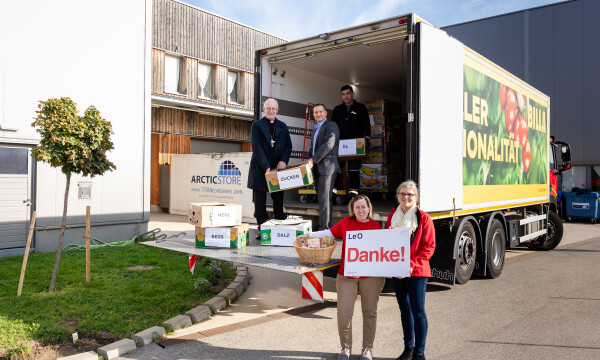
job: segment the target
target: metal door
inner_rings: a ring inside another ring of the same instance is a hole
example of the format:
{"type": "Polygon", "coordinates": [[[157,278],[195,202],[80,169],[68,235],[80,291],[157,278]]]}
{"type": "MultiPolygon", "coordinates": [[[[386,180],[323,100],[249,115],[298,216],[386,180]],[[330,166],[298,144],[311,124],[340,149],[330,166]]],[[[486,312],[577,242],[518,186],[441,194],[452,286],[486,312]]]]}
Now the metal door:
{"type": "Polygon", "coordinates": [[[0,145],[0,250],[14,248],[25,247],[30,216],[31,196],[30,183],[31,185],[31,165],[30,148],[16,145],[0,145]]]}

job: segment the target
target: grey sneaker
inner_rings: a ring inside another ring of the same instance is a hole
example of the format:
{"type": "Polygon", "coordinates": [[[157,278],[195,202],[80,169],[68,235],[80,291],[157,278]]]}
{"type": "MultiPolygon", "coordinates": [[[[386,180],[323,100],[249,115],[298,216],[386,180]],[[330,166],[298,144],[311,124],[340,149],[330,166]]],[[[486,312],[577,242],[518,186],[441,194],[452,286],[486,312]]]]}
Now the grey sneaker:
{"type": "Polygon", "coordinates": [[[343,347],[338,355],[337,360],[349,360],[351,355],[351,351],[350,348],[346,347],[343,347]]]}
{"type": "Polygon", "coordinates": [[[363,348],[362,354],[360,358],[360,360],[371,360],[373,359],[372,354],[372,349],[368,348],[364,349],[363,348]]]}

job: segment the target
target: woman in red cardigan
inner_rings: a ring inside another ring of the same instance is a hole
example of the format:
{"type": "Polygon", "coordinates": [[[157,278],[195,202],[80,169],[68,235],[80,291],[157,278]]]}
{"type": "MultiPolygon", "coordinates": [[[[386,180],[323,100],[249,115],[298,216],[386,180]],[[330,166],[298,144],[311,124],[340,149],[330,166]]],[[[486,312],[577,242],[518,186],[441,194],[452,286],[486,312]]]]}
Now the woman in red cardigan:
{"type": "Polygon", "coordinates": [[[404,360],[425,360],[424,351],[428,325],[425,309],[425,298],[427,281],[431,274],[429,260],[435,251],[435,234],[433,222],[428,214],[418,208],[418,189],[415,181],[409,180],[399,185],[396,193],[399,204],[398,208],[392,210],[387,219],[386,229],[395,228],[407,228],[411,231],[410,262],[410,277],[393,279],[397,301],[400,309],[405,348],[403,352],[397,359],[404,360]]]}
{"type": "Polygon", "coordinates": [[[337,320],[341,349],[336,360],[349,360],[351,355],[352,339],[352,320],[355,302],[359,294],[361,295],[361,304],[363,319],[363,325],[362,348],[360,360],[372,360],[372,349],[375,337],[377,316],[377,306],[379,297],[386,279],[382,277],[366,277],[344,276],[345,258],[345,236],[347,231],[368,230],[376,230],[381,229],[381,225],[371,218],[372,214],[372,206],[368,197],[364,195],[357,195],[348,204],[349,216],[345,217],[330,229],[310,233],[299,237],[322,237],[326,235],[343,241],[341,262],[336,280],[337,302],[337,320]]]}

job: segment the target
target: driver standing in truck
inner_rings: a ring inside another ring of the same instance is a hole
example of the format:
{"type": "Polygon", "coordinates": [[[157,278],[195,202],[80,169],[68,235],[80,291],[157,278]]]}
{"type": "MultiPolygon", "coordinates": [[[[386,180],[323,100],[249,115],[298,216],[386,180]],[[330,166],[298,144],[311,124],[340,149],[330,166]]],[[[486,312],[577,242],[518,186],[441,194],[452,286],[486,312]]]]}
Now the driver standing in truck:
{"type": "MultiPolygon", "coordinates": [[[[340,140],[348,139],[365,138],[368,144],[371,134],[371,129],[368,111],[365,105],[354,100],[354,95],[353,88],[349,85],[345,85],[341,87],[341,93],[342,103],[335,107],[332,114],[332,121],[338,125],[340,136],[340,140]]],[[[340,164],[340,168],[344,165],[348,169],[349,177],[348,197],[352,198],[358,194],[360,187],[360,169],[363,161],[359,159],[357,160],[348,160],[343,162],[346,164],[340,164]]],[[[336,188],[341,188],[342,186],[339,180],[336,188]]],[[[346,171],[342,169],[342,174],[346,171]]]]}

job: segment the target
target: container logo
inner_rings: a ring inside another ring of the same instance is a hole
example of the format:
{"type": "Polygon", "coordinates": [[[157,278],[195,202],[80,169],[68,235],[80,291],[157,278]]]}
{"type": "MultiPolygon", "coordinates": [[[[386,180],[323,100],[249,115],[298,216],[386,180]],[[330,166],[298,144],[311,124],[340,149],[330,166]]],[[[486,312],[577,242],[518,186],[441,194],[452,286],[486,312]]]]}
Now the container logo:
{"type": "Polygon", "coordinates": [[[206,175],[192,175],[191,183],[198,184],[228,185],[241,185],[242,174],[240,170],[232,161],[226,160],[219,167],[218,172],[216,176],[206,175]]]}

